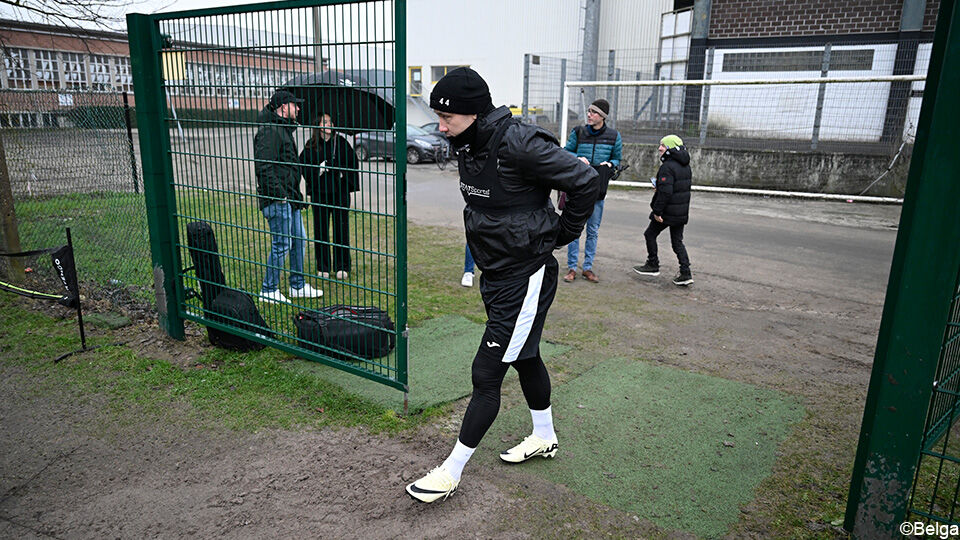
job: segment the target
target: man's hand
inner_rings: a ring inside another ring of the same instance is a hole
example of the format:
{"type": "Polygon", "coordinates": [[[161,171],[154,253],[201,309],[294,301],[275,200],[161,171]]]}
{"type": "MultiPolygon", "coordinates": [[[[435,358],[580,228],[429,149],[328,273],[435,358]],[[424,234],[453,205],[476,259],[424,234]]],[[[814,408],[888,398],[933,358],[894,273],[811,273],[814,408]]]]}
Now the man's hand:
{"type": "Polygon", "coordinates": [[[589,160],[586,158],[582,156],[578,158],[581,161],[585,164],[589,165],[589,160]]]}
{"type": "Polygon", "coordinates": [[[656,221],[660,223],[663,223],[663,220],[661,216],[655,215],[653,216],[656,221]]]}

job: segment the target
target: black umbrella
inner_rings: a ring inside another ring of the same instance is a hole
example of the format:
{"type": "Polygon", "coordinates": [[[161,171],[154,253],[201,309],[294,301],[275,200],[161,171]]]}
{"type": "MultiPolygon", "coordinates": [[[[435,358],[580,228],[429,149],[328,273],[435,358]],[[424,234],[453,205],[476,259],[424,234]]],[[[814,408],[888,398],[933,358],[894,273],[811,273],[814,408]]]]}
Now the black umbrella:
{"type": "Polygon", "coordinates": [[[362,131],[381,129],[391,129],[394,123],[394,111],[392,77],[387,77],[384,72],[373,72],[373,77],[366,77],[358,73],[328,70],[323,72],[301,75],[286,82],[282,88],[290,91],[299,98],[304,99],[297,119],[301,124],[318,125],[320,114],[327,113],[331,115],[336,126],[362,131]]]}

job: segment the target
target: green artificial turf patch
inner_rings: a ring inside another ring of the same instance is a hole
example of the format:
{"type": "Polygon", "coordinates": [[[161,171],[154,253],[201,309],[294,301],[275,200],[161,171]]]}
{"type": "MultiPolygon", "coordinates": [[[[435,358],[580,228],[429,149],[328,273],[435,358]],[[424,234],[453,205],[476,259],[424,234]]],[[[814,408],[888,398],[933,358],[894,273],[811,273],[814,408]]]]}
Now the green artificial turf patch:
{"type": "MultiPolygon", "coordinates": [[[[472,392],[471,365],[485,327],[460,316],[443,316],[425,321],[423,325],[410,329],[410,388],[408,408],[411,413],[468,396],[472,392]]],[[[297,369],[317,374],[351,392],[394,410],[402,410],[403,396],[402,392],[322,364],[310,362],[296,362],[297,369]]],[[[546,359],[563,354],[569,347],[541,341],[541,355],[546,359]]]]}
{"type": "MultiPolygon", "coordinates": [[[[537,458],[516,467],[565,486],[594,500],[644,518],[665,529],[688,531],[704,537],[722,536],[739,518],[739,508],[753,499],[758,483],[771,473],[779,443],[785,439],[792,425],[801,420],[805,412],[797,401],[786,394],[733,381],[640,362],[614,359],[605,361],[566,384],[554,387],[552,401],[560,448],[555,460],[537,458]]],[[[522,406],[503,412],[482,444],[478,458],[491,465],[499,451],[519,441],[531,431],[529,410],[522,406]]]]}

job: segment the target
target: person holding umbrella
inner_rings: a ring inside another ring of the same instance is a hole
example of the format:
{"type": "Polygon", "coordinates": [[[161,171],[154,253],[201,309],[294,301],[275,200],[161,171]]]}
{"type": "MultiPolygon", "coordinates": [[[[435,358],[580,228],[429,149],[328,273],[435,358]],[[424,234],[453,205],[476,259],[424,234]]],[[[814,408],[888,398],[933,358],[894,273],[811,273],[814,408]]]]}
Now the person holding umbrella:
{"type": "Polygon", "coordinates": [[[321,113],[318,120],[320,128],[314,128],[311,136],[300,155],[301,171],[306,183],[308,195],[313,204],[314,247],[316,264],[320,277],[328,279],[333,271],[338,279],[347,279],[351,268],[349,226],[350,193],[359,189],[358,165],[355,154],[347,141],[334,131],[334,125],[330,113],[321,113]],[[331,220],[333,230],[332,261],[331,257],[330,228],[331,220]]]}
{"type": "Polygon", "coordinates": [[[593,209],[599,187],[596,170],[561,148],[555,137],[544,129],[515,120],[507,107],[494,108],[486,81],[471,68],[456,68],[445,75],[432,90],[429,103],[439,117],[439,131],[446,132],[458,152],[460,191],[465,201],[464,220],[467,244],[481,272],[479,287],[488,318],[484,334],[472,364],[473,393],[452,452],[442,464],[406,487],[406,492],[417,501],[428,503],[447,498],[457,490],[464,467],[499,412],[501,384],[510,366],[517,370],[525,399],[531,411],[533,432],[517,445],[500,453],[503,462],[518,463],[535,457],[548,458],[555,456],[559,443],[553,425],[550,396],[550,379],[540,354],[539,343],[546,315],[556,293],[559,265],[552,251],[578,237],[593,209]],[[569,194],[564,214],[556,214],[549,196],[553,188],[569,194]]]}

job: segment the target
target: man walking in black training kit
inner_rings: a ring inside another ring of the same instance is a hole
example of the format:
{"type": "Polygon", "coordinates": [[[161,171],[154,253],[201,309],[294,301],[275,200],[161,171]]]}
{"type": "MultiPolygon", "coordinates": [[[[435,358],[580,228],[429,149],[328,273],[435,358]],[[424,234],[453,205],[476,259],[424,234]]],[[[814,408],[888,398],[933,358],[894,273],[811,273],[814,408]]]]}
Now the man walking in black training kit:
{"type": "Polygon", "coordinates": [[[632,267],[637,274],[655,276],[659,275],[659,264],[657,242],[658,235],[669,226],[672,247],[679,260],[679,272],[672,282],[679,286],[686,286],[693,283],[688,255],[683,242],[683,229],[688,220],[692,181],[692,173],[689,165],[690,157],[679,136],[667,135],[661,139],[658,150],[662,164],[659,168],[655,182],[655,191],[651,204],[650,223],[644,234],[648,256],[645,264],[632,267]]]}
{"type": "Polygon", "coordinates": [[[540,355],[539,343],[547,311],[555,296],[559,267],[552,250],[578,238],[594,207],[599,188],[596,171],[560,147],[555,137],[543,129],[514,120],[507,107],[494,108],[486,82],[470,68],[456,68],[441,79],[431,93],[430,104],[439,117],[440,131],[446,132],[458,151],[461,194],[465,200],[464,221],[468,247],[482,273],[479,282],[488,320],[472,366],[473,393],[454,449],[444,463],[405,488],[409,496],[426,504],[449,496],[456,491],[464,467],[498,413],[502,380],[511,365],[517,370],[524,395],[531,412],[533,431],[522,443],[499,454],[503,462],[518,463],[537,456],[554,457],[559,446],[553,426],[550,398],[550,379],[540,355]],[[554,189],[567,192],[568,198],[562,217],[556,213],[548,195],[554,189]]]}

